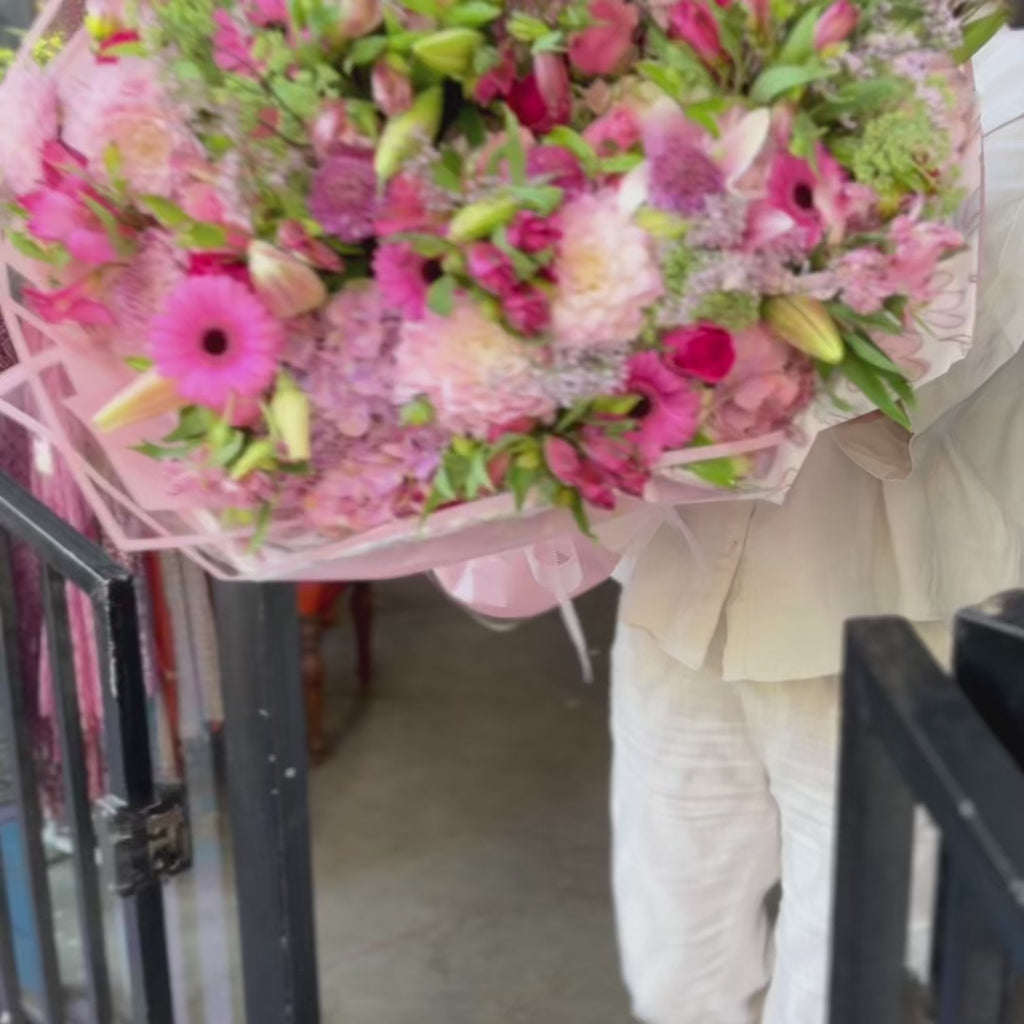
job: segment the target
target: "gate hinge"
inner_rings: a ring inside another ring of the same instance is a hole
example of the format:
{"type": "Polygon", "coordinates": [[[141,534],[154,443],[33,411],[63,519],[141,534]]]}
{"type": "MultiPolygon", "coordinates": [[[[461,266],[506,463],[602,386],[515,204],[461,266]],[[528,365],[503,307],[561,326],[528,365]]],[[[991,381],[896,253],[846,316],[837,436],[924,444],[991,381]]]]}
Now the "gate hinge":
{"type": "Polygon", "coordinates": [[[192,856],[191,834],[184,786],[161,787],[158,801],[143,810],[131,810],[119,798],[108,796],[99,802],[106,827],[106,853],[110,859],[113,890],[123,897],[134,895],[144,885],[182,873],[191,866],[192,856]]]}

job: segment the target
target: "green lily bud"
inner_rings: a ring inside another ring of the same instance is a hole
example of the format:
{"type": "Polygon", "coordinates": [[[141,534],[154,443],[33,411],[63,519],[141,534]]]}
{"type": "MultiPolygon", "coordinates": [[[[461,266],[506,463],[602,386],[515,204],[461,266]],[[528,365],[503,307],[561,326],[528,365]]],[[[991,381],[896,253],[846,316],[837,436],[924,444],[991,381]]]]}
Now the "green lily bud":
{"type": "Polygon", "coordinates": [[[432,141],[440,126],[443,109],[443,91],[438,85],[419,94],[408,110],[389,119],[378,142],[374,167],[379,180],[385,182],[395,175],[406,160],[425,142],[432,141]]]}
{"type": "Polygon", "coordinates": [[[815,359],[828,364],[837,364],[843,361],[845,351],[842,338],[834,321],[822,302],[803,296],[787,296],[767,299],[762,308],[763,319],[782,340],[815,359]]]}
{"type": "Polygon", "coordinates": [[[512,220],[519,208],[518,202],[512,196],[500,196],[471,204],[457,211],[452,218],[449,225],[449,240],[456,244],[461,244],[490,236],[493,231],[512,220]]]}
{"type": "Polygon", "coordinates": [[[251,473],[261,469],[274,467],[275,445],[270,439],[260,439],[251,443],[242,453],[231,468],[230,479],[237,481],[243,479],[251,473]]]}
{"type": "Polygon", "coordinates": [[[452,28],[432,33],[416,41],[412,47],[413,54],[429,69],[447,77],[461,81],[472,70],[474,56],[484,41],[483,35],[478,31],[467,28],[452,28]]]}
{"type": "Polygon", "coordinates": [[[101,431],[106,432],[135,424],[177,410],[188,404],[178,393],[175,382],[160,376],[155,370],[151,369],[144,372],[115,396],[94,415],[93,424],[101,431]]]}
{"type": "Polygon", "coordinates": [[[270,412],[288,456],[290,462],[303,462],[310,458],[311,433],[310,422],[310,403],[308,397],[287,374],[279,374],[276,390],[270,404],[270,412]]]}

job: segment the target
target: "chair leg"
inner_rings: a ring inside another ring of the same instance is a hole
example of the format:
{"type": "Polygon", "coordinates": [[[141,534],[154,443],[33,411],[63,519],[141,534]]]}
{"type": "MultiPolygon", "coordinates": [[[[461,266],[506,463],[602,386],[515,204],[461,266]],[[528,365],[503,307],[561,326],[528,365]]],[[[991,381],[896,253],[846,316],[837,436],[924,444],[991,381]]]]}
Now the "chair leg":
{"type": "Polygon", "coordinates": [[[301,622],[302,656],[302,675],[304,690],[307,725],[307,749],[312,760],[319,760],[327,751],[327,742],[323,724],[325,700],[325,669],[321,647],[322,627],[318,616],[303,618],[301,622]]]}
{"type": "Polygon", "coordinates": [[[373,674],[373,621],[374,617],[373,596],[371,585],[365,581],[354,584],[352,602],[353,620],[356,634],[357,656],[357,675],[360,691],[365,694],[371,686],[373,674]]]}

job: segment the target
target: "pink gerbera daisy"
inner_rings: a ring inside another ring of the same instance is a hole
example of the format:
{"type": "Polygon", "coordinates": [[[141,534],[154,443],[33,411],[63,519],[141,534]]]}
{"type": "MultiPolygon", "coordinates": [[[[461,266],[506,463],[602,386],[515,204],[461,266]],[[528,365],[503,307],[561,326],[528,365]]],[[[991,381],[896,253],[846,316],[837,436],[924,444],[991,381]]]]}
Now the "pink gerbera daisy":
{"type": "Polygon", "coordinates": [[[278,357],[284,342],[283,328],[250,289],[236,279],[223,275],[188,277],[168,296],[164,311],[154,318],[149,337],[149,349],[159,373],[177,382],[180,395],[187,400],[214,408],[223,408],[232,395],[249,396],[260,394],[272,383],[278,367],[278,357]]]}
{"type": "Polygon", "coordinates": [[[680,447],[690,442],[697,433],[702,405],[700,396],[691,383],[678,375],[663,362],[659,354],[651,351],[644,351],[634,355],[629,361],[626,391],[640,396],[641,401],[632,414],[639,420],[639,428],[630,435],[646,464],[652,463],[665,451],[680,447]]]}

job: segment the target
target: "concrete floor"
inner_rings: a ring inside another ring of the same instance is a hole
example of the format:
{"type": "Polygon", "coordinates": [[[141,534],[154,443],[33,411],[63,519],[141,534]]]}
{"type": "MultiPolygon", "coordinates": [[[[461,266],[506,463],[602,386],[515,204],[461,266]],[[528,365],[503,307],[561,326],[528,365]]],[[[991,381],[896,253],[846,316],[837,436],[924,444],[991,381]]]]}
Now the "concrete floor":
{"type": "Polygon", "coordinates": [[[607,773],[610,752],[607,728],[607,650],[611,637],[615,593],[604,589],[578,603],[594,655],[597,683],[583,684],[573,651],[556,614],[523,624],[512,632],[494,633],[470,619],[422,578],[377,586],[377,674],[373,699],[353,720],[351,632],[344,620],[326,640],[332,683],[330,716],[337,743],[331,757],[312,774],[312,793],[321,990],[326,1024],[624,1024],[630,1019],[618,973],[608,879],[607,773]]]}

